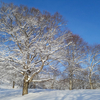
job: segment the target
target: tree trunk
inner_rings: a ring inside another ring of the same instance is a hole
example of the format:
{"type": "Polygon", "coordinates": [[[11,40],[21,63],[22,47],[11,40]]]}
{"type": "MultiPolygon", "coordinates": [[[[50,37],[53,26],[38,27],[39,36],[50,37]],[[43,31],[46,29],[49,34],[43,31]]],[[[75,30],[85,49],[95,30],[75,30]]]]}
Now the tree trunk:
{"type": "Polygon", "coordinates": [[[15,85],[15,81],[13,81],[13,89],[15,85]]]}
{"type": "Polygon", "coordinates": [[[34,90],[36,87],[35,82],[33,85],[34,90]]]}
{"type": "Polygon", "coordinates": [[[71,70],[69,76],[70,77],[69,80],[69,90],[72,90],[73,88],[73,70],[71,70]]]}
{"type": "Polygon", "coordinates": [[[73,83],[72,80],[69,80],[69,90],[72,90],[73,83]]]}
{"type": "Polygon", "coordinates": [[[51,89],[55,88],[52,86],[54,86],[54,82],[52,82],[51,87],[51,89]]]}
{"type": "Polygon", "coordinates": [[[89,83],[92,90],[93,88],[93,86],[91,78],[91,74],[90,72],[89,79],[89,83]]]}
{"type": "Polygon", "coordinates": [[[93,85],[91,79],[92,78],[89,78],[89,82],[91,89],[93,89],[93,85]]]}
{"type": "Polygon", "coordinates": [[[23,88],[22,95],[28,94],[28,86],[29,84],[28,79],[28,75],[26,74],[23,81],[23,88]]]}

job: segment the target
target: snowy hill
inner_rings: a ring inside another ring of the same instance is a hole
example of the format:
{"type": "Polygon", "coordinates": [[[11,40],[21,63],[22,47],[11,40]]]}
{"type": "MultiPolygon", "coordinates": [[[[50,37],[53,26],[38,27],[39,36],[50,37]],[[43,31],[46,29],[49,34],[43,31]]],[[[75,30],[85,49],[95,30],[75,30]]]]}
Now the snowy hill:
{"type": "Polygon", "coordinates": [[[0,100],[100,100],[100,90],[71,90],[73,91],[67,90],[46,90],[44,89],[45,90],[41,89],[29,89],[29,94],[24,96],[21,95],[22,91],[22,89],[8,89],[0,88],[0,100]]]}

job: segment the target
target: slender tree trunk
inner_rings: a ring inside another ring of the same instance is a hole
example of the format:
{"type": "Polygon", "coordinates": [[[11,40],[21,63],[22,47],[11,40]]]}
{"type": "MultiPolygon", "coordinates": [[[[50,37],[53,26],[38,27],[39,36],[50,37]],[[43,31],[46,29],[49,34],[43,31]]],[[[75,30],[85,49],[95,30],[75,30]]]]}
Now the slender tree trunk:
{"type": "Polygon", "coordinates": [[[23,88],[22,95],[28,94],[28,86],[29,84],[28,79],[28,75],[26,74],[23,81],[23,88]]]}
{"type": "Polygon", "coordinates": [[[69,90],[72,90],[73,83],[72,80],[69,80],[69,90]]]}
{"type": "Polygon", "coordinates": [[[93,85],[91,79],[92,78],[89,78],[89,82],[91,89],[93,89],[93,85]]]}
{"type": "Polygon", "coordinates": [[[89,83],[92,90],[93,88],[93,86],[91,78],[91,71],[89,77],[89,83]]]}
{"type": "Polygon", "coordinates": [[[69,90],[72,90],[73,88],[73,70],[71,69],[69,76],[70,77],[69,80],[69,90]]]}
{"type": "Polygon", "coordinates": [[[13,89],[15,86],[15,81],[13,81],[13,89]]]}
{"type": "Polygon", "coordinates": [[[34,90],[36,87],[36,85],[34,83],[33,86],[34,90]]]}
{"type": "Polygon", "coordinates": [[[51,85],[51,89],[53,89],[54,83],[54,81],[51,85]]]}

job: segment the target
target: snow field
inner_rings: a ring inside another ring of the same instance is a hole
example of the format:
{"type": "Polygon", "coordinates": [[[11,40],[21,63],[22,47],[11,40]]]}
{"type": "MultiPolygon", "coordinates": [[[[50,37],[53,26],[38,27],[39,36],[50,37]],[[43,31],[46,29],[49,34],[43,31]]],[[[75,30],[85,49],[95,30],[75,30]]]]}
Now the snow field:
{"type": "Polygon", "coordinates": [[[100,92],[99,88],[98,90],[53,90],[37,89],[29,89],[29,94],[28,94],[24,96],[20,95],[22,94],[22,89],[4,89],[0,88],[0,100],[100,100],[100,92]]]}

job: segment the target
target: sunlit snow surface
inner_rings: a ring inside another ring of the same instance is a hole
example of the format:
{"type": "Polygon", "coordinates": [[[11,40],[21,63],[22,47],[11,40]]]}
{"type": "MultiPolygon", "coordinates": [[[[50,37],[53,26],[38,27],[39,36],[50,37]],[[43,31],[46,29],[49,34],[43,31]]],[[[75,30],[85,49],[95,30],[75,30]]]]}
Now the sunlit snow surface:
{"type": "Polygon", "coordinates": [[[0,88],[0,100],[100,100],[100,92],[99,88],[98,90],[71,90],[73,91],[65,90],[53,90],[37,89],[29,89],[29,94],[24,96],[20,95],[22,94],[22,89],[8,89],[0,88]]]}

